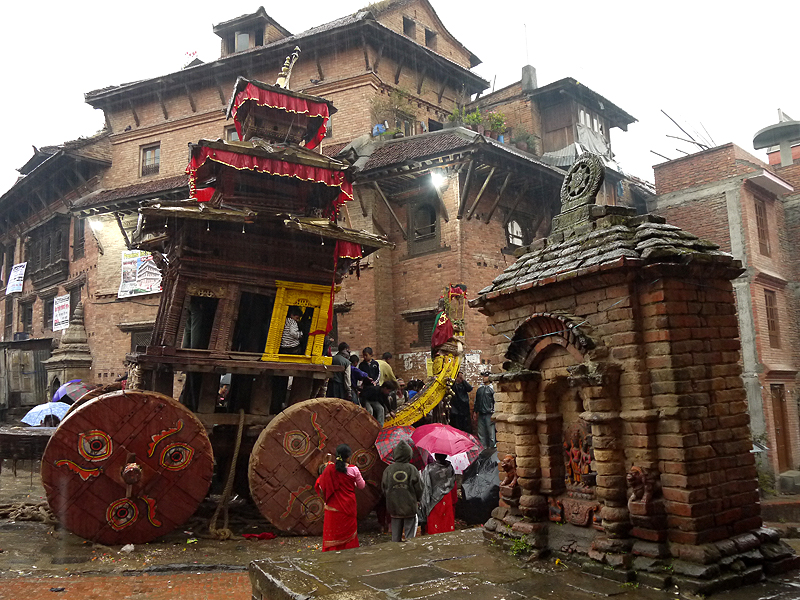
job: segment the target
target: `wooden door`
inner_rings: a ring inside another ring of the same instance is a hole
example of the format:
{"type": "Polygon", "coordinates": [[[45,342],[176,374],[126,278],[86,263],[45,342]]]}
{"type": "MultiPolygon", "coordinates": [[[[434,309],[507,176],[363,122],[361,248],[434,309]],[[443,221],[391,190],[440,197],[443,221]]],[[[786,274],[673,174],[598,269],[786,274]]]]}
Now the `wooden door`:
{"type": "Polygon", "coordinates": [[[776,441],[776,447],[778,462],[779,472],[783,472],[790,469],[792,465],[790,447],[790,439],[788,429],[788,417],[786,401],[785,386],[782,384],[774,384],[770,385],[773,417],[774,422],[776,441]]]}

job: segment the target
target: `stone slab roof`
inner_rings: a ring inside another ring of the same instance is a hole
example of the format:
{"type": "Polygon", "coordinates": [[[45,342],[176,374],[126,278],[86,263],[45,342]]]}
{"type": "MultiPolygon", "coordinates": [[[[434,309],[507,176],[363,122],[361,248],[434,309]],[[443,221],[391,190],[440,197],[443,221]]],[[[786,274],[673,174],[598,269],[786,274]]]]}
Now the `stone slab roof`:
{"type": "Polygon", "coordinates": [[[150,196],[169,191],[176,191],[184,187],[188,198],[188,191],[189,177],[185,173],[177,176],[152,180],[117,188],[99,190],[78,199],[72,205],[72,209],[83,209],[108,204],[120,200],[138,198],[145,196],[150,196]]]}
{"type": "Polygon", "coordinates": [[[501,295],[576,277],[589,272],[613,266],[700,262],[737,268],[741,265],[732,255],[719,250],[719,246],[667,223],[664,218],[653,215],[635,216],[635,210],[624,207],[590,205],[587,221],[577,223],[574,229],[563,230],[545,239],[540,239],[519,251],[519,258],[502,273],[488,286],[478,292],[478,297],[469,303],[473,306],[480,306],[501,295]]]}

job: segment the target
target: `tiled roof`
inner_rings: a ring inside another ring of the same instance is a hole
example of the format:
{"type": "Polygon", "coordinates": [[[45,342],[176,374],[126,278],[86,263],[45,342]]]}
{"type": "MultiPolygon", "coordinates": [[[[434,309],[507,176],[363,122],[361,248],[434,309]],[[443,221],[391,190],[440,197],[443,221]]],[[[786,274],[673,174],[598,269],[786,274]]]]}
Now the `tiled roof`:
{"type": "Polygon", "coordinates": [[[449,133],[439,134],[438,132],[434,134],[426,134],[389,141],[375,149],[363,168],[364,171],[398,163],[408,160],[463,148],[470,146],[474,141],[455,134],[449,133]]]}
{"type": "Polygon", "coordinates": [[[589,221],[580,223],[573,229],[556,233],[529,246],[523,254],[488,286],[478,292],[479,297],[470,303],[475,306],[483,305],[487,299],[485,295],[500,292],[511,292],[517,286],[533,287],[576,276],[583,270],[593,270],[621,260],[633,264],[702,262],[719,265],[737,267],[733,256],[718,250],[719,246],[669,224],[661,217],[650,215],[634,216],[635,210],[623,207],[591,206],[589,221]]]}
{"type": "Polygon", "coordinates": [[[344,147],[348,145],[348,142],[344,142],[340,143],[332,144],[322,147],[322,154],[329,157],[333,157],[337,155],[344,147]]]}
{"type": "Polygon", "coordinates": [[[120,200],[131,198],[139,198],[145,196],[150,196],[160,193],[179,190],[184,187],[188,198],[188,175],[183,174],[172,177],[152,180],[123,187],[105,190],[100,190],[76,200],[73,204],[73,208],[82,209],[99,206],[120,200]]]}

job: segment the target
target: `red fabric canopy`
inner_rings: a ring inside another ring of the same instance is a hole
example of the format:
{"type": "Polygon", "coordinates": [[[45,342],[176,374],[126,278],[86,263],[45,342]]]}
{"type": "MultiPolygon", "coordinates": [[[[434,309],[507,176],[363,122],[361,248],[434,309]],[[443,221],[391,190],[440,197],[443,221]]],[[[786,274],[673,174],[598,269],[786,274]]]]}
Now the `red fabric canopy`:
{"type": "Polygon", "coordinates": [[[238,153],[206,147],[196,147],[192,154],[191,159],[186,171],[190,176],[190,197],[200,201],[207,201],[208,197],[198,191],[196,187],[197,171],[208,161],[212,161],[229,166],[238,170],[249,170],[277,176],[293,177],[305,181],[310,181],[323,184],[330,187],[340,187],[340,194],[333,203],[331,218],[334,218],[340,206],[345,202],[353,199],[352,183],[346,179],[344,172],[320,167],[314,167],[251,155],[238,153]]]}
{"type": "Polygon", "coordinates": [[[312,149],[317,147],[326,134],[326,125],[330,113],[328,104],[323,102],[316,102],[287,95],[274,91],[261,89],[249,82],[244,89],[236,95],[233,108],[231,112],[239,138],[243,139],[240,122],[237,118],[238,109],[247,101],[253,101],[259,106],[266,106],[312,117],[323,117],[322,125],[313,138],[305,144],[307,148],[312,149]]]}

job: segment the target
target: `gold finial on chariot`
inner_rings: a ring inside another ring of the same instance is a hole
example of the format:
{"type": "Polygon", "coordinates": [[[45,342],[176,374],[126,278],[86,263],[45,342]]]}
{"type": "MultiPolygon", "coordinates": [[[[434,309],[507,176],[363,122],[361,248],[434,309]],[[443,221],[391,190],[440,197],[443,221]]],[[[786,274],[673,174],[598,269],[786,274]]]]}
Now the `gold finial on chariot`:
{"type": "Polygon", "coordinates": [[[289,88],[289,82],[291,75],[292,68],[299,57],[300,50],[299,46],[295,46],[293,53],[286,57],[285,61],[277,79],[275,85],[285,89],[289,88]]]}

